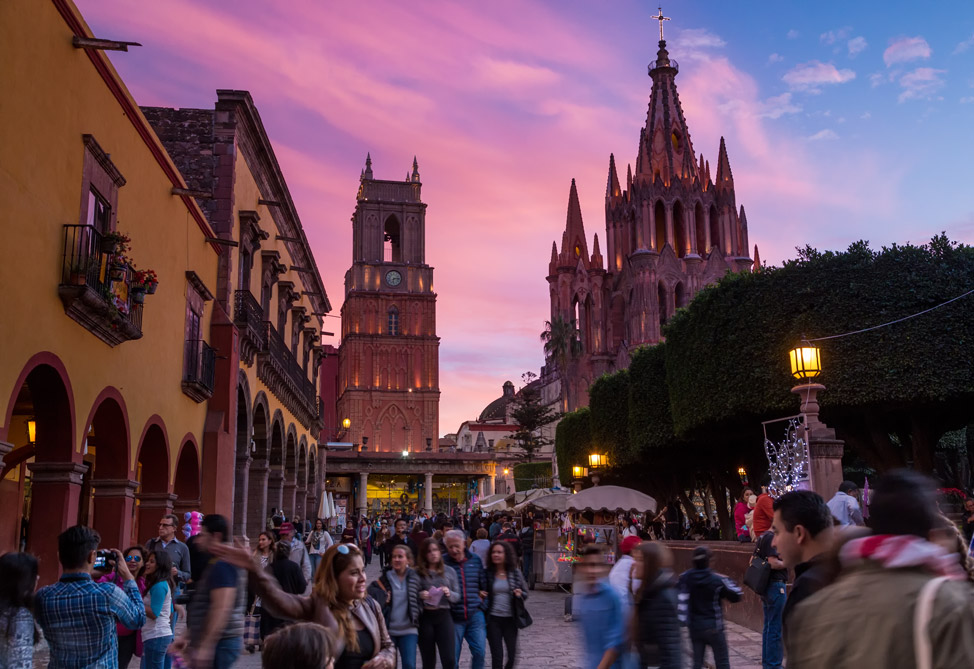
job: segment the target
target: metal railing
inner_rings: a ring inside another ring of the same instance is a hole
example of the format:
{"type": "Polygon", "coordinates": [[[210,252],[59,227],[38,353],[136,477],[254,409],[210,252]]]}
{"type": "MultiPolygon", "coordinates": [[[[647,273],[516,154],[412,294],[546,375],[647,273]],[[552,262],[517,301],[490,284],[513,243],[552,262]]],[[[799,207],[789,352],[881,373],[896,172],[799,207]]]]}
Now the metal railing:
{"type": "Polygon", "coordinates": [[[63,255],[61,278],[61,286],[89,287],[108,304],[116,309],[120,317],[126,319],[141,331],[142,319],[142,304],[132,302],[128,289],[130,285],[132,272],[128,265],[117,265],[113,263],[114,257],[104,246],[104,236],[91,225],[67,224],[64,228],[63,255]],[[114,288],[114,284],[125,284],[126,290],[117,292],[114,288]]]}
{"type": "Polygon", "coordinates": [[[655,69],[666,67],[672,68],[678,72],[679,70],[679,66],[678,62],[674,59],[670,59],[666,60],[655,60],[650,62],[649,67],[650,72],[655,69]]]}
{"type": "Polygon", "coordinates": [[[267,337],[267,350],[272,360],[282,371],[288,383],[306,404],[309,411],[317,415],[318,411],[318,394],[313,383],[308,378],[302,366],[294,357],[276,328],[269,322],[265,322],[267,337]]]}
{"type": "Polygon", "coordinates": [[[215,380],[215,350],[202,340],[187,340],[185,344],[186,348],[184,382],[194,384],[209,392],[213,391],[215,380]]]}
{"type": "Polygon", "coordinates": [[[234,297],[234,322],[241,329],[248,328],[252,337],[258,338],[257,349],[262,350],[266,345],[266,328],[264,327],[265,317],[262,307],[250,290],[236,290],[234,297]]]}

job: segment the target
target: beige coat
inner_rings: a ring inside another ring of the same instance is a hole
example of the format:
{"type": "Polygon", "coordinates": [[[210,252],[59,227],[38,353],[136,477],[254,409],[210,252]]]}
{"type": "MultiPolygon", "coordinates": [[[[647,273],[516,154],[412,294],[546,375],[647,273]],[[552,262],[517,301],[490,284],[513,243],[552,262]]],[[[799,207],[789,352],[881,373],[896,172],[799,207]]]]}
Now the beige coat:
{"type": "MultiPolygon", "coordinates": [[[[934,577],[930,572],[917,569],[885,569],[869,563],[845,571],[835,583],[801,602],[790,617],[786,637],[787,663],[788,669],[912,669],[916,666],[913,637],[913,622],[917,599],[924,584],[934,577]]],[[[967,580],[943,582],[937,594],[928,631],[933,650],[933,669],[954,669],[974,667],[974,588],[967,580]]]]}
{"type": "MultiPolygon", "coordinates": [[[[283,592],[277,585],[273,577],[267,571],[259,571],[251,575],[253,587],[262,599],[262,607],[268,609],[271,614],[281,618],[314,622],[337,632],[337,622],[328,607],[314,596],[295,595],[283,592]]],[[[394,668],[396,664],[396,651],[388,632],[381,612],[371,599],[367,598],[354,605],[351,610],[352,614],[372,636],[375,653],[372,659],[379,656],[385,657],[394,668]]],[[[344,639],[336,634],[336,659],[344,650],[344,639]]]]}

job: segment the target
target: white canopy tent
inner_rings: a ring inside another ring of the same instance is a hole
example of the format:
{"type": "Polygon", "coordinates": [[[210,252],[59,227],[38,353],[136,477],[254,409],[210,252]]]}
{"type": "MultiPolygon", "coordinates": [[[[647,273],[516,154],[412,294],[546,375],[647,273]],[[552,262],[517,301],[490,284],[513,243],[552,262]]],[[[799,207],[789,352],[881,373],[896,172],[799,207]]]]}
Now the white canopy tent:
{"type": "Polygon", "coordinates": [[[569,498],[566,504],[565,510],[576,511],[594,511],[655,513],[657,506],[656,500],[652,497],[636,490],[617,486],[597,486],[583,490],[569,498]]]}

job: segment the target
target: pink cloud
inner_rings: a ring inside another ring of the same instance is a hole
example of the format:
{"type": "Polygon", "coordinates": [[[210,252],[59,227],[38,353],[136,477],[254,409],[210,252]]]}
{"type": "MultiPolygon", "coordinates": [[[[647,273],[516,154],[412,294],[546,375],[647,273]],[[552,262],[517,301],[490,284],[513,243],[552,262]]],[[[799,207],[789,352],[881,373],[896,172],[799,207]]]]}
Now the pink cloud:
{"type": "Polygon", "coordinates": [[[846,83],[856,78],[855,72],[848,69],[838,69],[833,64],[816,61],[809,62],[797,65],[783,75],[782,80],[794,90],[801,90],[813,93],[819,92],[822,85],[846,83]]]}
{"type": "Polygon", "coordinates": [[[916,37],[904,37],[892,40],[883,55],[884,62],[888,67],[894,64],[906,62],[919,59],[927,59],[931,56],[932,51],[929,45],[923,37],[918,36],[916,37]]]}
{"type": "MultiPolygon", "coordinates": [[[[318,3],[235,2],[232,11],[190,0],[140,4],[137,12],[125,0],[79,0],[83,13],[102,36],[143,41],[145,48],[110,56],[141,104],[212,107],[217,87],[250,90],[259,109],[310,240],[336,315],[342,302],[344,273],[351,262],[350,218],[366,151],[371,151],[377,179],[402,179],[417,154],[427,211],[427,261],[435,267],[441,359],[441,432],[451,432],[499,395],[501,383],[541,366],[542,351],[538,336],[549,313],[546,274],[552,239],[561,239],[570,179],[576,177],[588,235],[604,231],[604,190],[609,151],[615,153],[622,174],[635,159],[640,126],[644,123],[651,85],[643,65],[632,65],[632,50],[644,49],[643,63],[655,57],[655,46],[620,46],[616,33],[594,29],[585,16],[527,3],[332,3],[325,12],[318,3]]],[[[726,136],[738,192],[763,258],[779,262],[813,229],[818,240],[849,239],[844,217],[896,208],[899,172],[864,149],[839,161],[778,127],[776,119],[801,110],[789,93],[763,92],[751,76],[711,50],[725,40],[705,31],[684,31],[697,41],[673,46],[674,57],[693,53],[676,80],[696,150],[704,153],[714,171],[720,136],[726,136]]],[[[843,80],[850,76],[826,64],[843,80]]]]}

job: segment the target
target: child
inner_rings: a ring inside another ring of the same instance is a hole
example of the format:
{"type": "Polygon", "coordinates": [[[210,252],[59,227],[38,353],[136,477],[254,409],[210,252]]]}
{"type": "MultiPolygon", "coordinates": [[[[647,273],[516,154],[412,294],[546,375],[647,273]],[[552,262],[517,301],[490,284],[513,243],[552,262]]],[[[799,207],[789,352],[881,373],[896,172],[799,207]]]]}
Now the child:
{"type": "Polygon", "coordinates": [[[693,568],[683,573],[679,579],[678,614],[681,623],[688,627],[693,650],[693,667],[697,668],[702,666],[706,646],[712,647],[716,669],[730,669],[728,650],[723,624],[722,599],[737,603],[742,597],[742,590],[736,583],[710,569],[711,550],[705,546],[699,546],[693,550],[693,568]]]}
{"type": "Polygon", "coordinates": [[[265,639],[262,657],[262,666],[266,669],[332,669],[334,664],[332,639],[327,629],[316,623],[302,622],[282,627],[265,639]]]}

